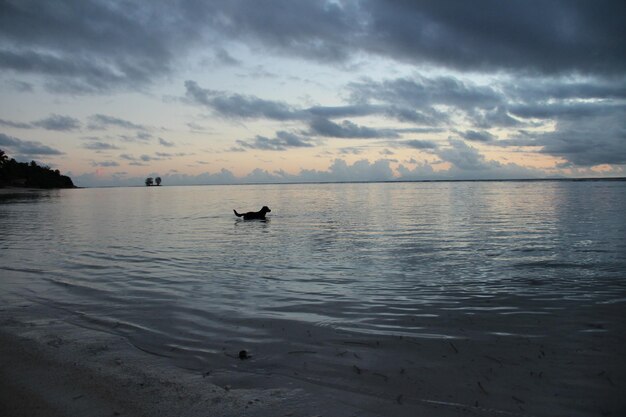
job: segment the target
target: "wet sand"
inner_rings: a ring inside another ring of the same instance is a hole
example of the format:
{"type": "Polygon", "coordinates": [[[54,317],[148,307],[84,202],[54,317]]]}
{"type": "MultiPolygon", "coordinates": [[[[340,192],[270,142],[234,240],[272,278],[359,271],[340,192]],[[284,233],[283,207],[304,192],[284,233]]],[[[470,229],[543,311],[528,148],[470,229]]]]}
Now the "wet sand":
{"type": "MultiPolygon", "coordinates": [[[[107,332],[76,326],[55,316],[54,312],[25,301],[0,309],[0,416],[377,416],[620,416],[626,411],[626,402],[620,393],[626,385],[623,348],[626,336],[614,328],[621,313],[620,305],[605,305],[596,319],[571,317],[572,324],[583,320],[585,343],[581,344],[579,335],[561,334],[567,325],[554,329],[554,336],[535,339],[526,337],[500,337],[437,339],[382,338],[373,336],[336,340],[334,344],[312,340],[309,348],[285,352],[279,365],[258,355],[245,362],[228,353],[206,372],[174,365],[170,359],[147,353],[130,344],[125,338],[107,332]],[[225,362],[239,366],[240,370],[233,372],[225,362]]],[[[287,330],[300,347],[306,342],[295,327],[287,330]]]]}

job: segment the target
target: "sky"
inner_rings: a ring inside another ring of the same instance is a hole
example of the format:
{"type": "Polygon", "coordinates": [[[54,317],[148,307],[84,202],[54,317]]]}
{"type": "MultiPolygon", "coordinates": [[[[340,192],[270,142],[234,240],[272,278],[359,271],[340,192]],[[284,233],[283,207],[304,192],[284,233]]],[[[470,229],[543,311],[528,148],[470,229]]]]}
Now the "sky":
{"type": "Polygon", "coordinates": [[[463,179],[494,179],[626,176],[626,1],[522,0],[427,1],[321,0],[128,1],[106,0],[0,0],[0,148],[17,161],[37,161],[71,176],[76,184],[84,187],[141,185],[148,176],[161,176],[164,185],[329,181],[369,181],[463,179]]]}

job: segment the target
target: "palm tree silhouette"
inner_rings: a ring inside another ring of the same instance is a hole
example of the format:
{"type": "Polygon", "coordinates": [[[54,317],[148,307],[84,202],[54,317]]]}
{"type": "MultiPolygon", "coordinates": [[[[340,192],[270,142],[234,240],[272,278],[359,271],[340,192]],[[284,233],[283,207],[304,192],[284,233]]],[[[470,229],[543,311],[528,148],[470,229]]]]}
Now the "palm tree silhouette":
{"type": "Polygon", "coordinates": [[[8,157],[4,151],[0,149],[0,167],[4,165],[8,160],[8,157]]]}

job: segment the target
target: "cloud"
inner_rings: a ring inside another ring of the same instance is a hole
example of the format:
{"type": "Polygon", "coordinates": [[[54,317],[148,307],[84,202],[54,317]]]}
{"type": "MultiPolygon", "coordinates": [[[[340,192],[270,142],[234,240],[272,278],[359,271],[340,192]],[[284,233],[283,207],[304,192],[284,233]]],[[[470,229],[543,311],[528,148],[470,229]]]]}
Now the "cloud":
{"type": "Polygon", "coordinates": [[[455,1],[451,4],[436,1],[414,2],[385,2],[372,0],[364,2],[364,8],[369,12],[368,33],[364,36],[367,49],[405,61],[416,63],[425,61],[461,70],[526,72],[551,74],[579,72],[614,74],[626,70],[626,57],[623,40],[626,36],[622,18],[626,13],[626,6],[620,1],[608,1],[595,4],[576,1],[523,1],[501,2],[488,0],[473,2],[455,1]]]}
{"type": "Polygon", "coordinates": [[[475,83],[450,76],[428,77],[416,74],[414,77],[393,79],[380,82],[368,81],[356,82],[349,85],[353,99],[358,101],[369,100],[373,98],[386,102],[413,107],[420,107],[436,105],[446,105],[458,107],[476,106],[483,108],[490,108],[502,102],[502,94],[492,87],[479,85],[475,83]]]}
{"type": "Polygon", "coordinates": [[[564,159],[572,166],[589,167],[606,164],[615,164],[622,165],[626,164],[626,120],[621,112],[595,117],[590,120],[580,119],[564,119],[558,121],[553,131],[545,132],[534,132],[520,131],[516,136],[496,142],[501,146],[531,146],[539,148],[539,152],[564,159]]]}
{"type": "Polygon", "coordinates": [[[411,148],[418,149],[435,149],[437,148],[437,144],[435,142],[426,140],[420,140],[415,139],[411,140],[407,140],[399,142],[399,143],[411,148]]]}
{"type": "Polygon", "coordinates": [[[461,170],[478,171],[493,167],[496,163],[486,161],[483,155],[479,153],[477,149],[467,145],[464,141],[455,139],[450,139],[449,142],[450,147],[445,148],[441,148],[435,152],[443,161],[449,162],[461,170]]]}
{"type": "Polygon", "coordinates": [[[43,128],[47,130],[62,131],[66,132],[76,130],[80,128],[81,124],[77,119],[67,116],[53,114],[46,118],[38,121],[32,122],[32,126],[43,128]]]}
{"type": "Polygon", "coordinates": [[[220,64],[226,66],[238,66],[242,64],[242,62],[232,56],[229,52],[222,48],[218,48],[215,52],[215,61],[220,64]]]}
{"type": "Polygon", "coordinates": [[[29,123],[17,122],[1,119],[0,120],[0,125],[12,128],[25,129],[31,129],[33,124],[29,123]]]}
{"type": "Polygon", "coordinates": [[[309,124],[311,134],[327,137],[344,138],[396,138],[400,136],[392,129],[378,129],[357,125],[351,121],[345,120],[340,123],[335,123],[327,119],[316,117],[309,124]]]}
{"type": "Polygon", "coordinates": [[[7,82],[15,91],[22,93],[27,93],[34,92],[35,90],[33,84],[28,82],[17,80],[11,80],[7,82]]]}
{"type": "Polygon", "coordinates": [[[108,143],[100,141],[89,141],[91,142],[84,143],[82,146],[83,148],[93,150],[99,151],[110,150],[116,150],[120,149],[118,146],[108,143]]]}
{"type": "Polygon", "coordinates": [[[78,93],[102,92],[121,87],[133,88],[150,83],[154,78],[169,73],[175,54],[175,50],[197,36],[197,32],[185,29],[184,8],[174,8],[160,2],[130,6],[118,1],[86,1],[66,0],[53,3],[45,2],[3,2],[0,8],[0,36],[4,41],[0,50],[0,68],[18,73],[44,75],[48,80],[48,87],[58,91],[78,93]]]}
{"type": "Polygon", "coordinates": [[[295,148],[310,147],[314,146],[309,138],[304,137],[285,131],[278,131],[275,138],[269,138],[258,135],[251,141],[237,140],[237,143],[241,146],[245,148],[264,150],[284,151],[290,148],[295,148]]]}
{"type": "Polygon", "coordinates": [[[486,131],[480,131],[468,130],[464,132],[458,132],[462,138],[472,141],[481,142],[487,143],[497,139],[496,136],[486,131]]]}
{"type": "Polygon", "coordinates": [[[621,1],[592,2],[559,0],[549,1],[514,1],[500,2],[491,0],[442,2],[431,0],[418,2],[369,0],[322,1],[288,0],[265,2],[253,8],[245,1],[183,2],[156,1],[129,4],[114,0],[61,0],[53,3],[40,1],[27,2],[7,1],[0,4],[0,69],[18,74],[33,74],[45,77],[48,88],[65,93],[100,93],[122,88],[140,89],[172,73],[180,62],[200,45],[211,42],[221,63],[236,63],[224,45],[241,44],[264,53],[303,58],[327,64],[348,63],[356,57],[382,57],[411,64],[441,66],[463,71],[502,72],[532,74],[622,74],[626,68],[625,29],[623,23],[626,7],[621,1]]]}
{"type": "Polygon", "coordinates": [[[145,126],[138,124],[116,117],[100,114],[96,114],[89,117],[90,122],[88,127],[93,130],[105,130],[110,127],[116,127],[131,130],[138,130],[142,131],[147,129],[145,126]]]}
{"type": "Polygon", "coordinates": [[[13,128],[25,129],[42,128],[48,130],[59,131],[63,131],[67,132],[79,129],[81,125],[78,119],[67,116],[53,114],[46,118],[28,123],[8,121],[9,120],[0,119],[0,125],[2,125],[13,128]]]}
{"type": "Polygon", "coordinates": [[[252,118],[264,118],[282,121],[298,119],[302,117],[295,112],[289,105],[280,102],[260,99],[256,97],[237,94],[229,94],[222,92],[211,90],[201,88],[195,81],[187,80],[185,84],[187,99],[194,103],[210,108],[218,114],[225,117],[252,118]]]}
{"type": "Polygon", "coordinates": [[[19,153],[28,156],[61,155],[65,153],[36,141],[26,141],[1,133],[0,134],[0,146],[6,147],[15,153],[19,153]]]}
{"type": "Polygon", "coordinates": [[[115,167],[119,166],[119,163],[115,161],[99,161],[101,162],[92,161],[91,164],[92,166],[105,167],[115,167]]]}
{"type": "Polygon", "coordinates": [[[174,143],[166,140],[162,138],[159,138],[159,144],[166,147],[174,147],[175,145],[174,143]]]}

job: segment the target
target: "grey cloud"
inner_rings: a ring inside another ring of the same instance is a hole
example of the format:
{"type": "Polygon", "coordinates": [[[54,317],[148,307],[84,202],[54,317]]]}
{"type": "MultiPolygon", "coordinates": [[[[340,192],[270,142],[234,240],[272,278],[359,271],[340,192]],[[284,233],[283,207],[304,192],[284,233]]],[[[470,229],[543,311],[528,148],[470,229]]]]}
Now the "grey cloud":
{"type": "Polygon", "coordinates": [[[185,82],[186,93],[186,97],[193,102],[209,108],[221,115],[227,117],[254,118],[265,118],[284,121],[297,119],[301,117],[288,105],[284,103],[273,101],[260,99],[252,96],[245,96],[238,94],[228,94],[223,92],[201,88],[195,81],[189,80],[185,82]]]}
{"type": "MultiPolygon", "coordinates": [[[[620,1],[593,2],[564,0],[499,1],[495,0],[441,2],[436,0],[391,2],[378,0],[331,2],[285,1],[266,2],[260,7],[252,9],[244,1],[233,1],[215,6],[218,11],[210,26],[229,38],[263,45],[268,49],[290,55],[297,55],[324,62],[344,62],[355,54],[364,52],[418,64],[430,63],[466,71],[505,71],[535,73],[592,73],[611,74],[623,72],[626,67],[626,52],[623,40],[626,36],[622,18],[626,13],[626,6],[620,1]]],[[[217,12],[212,6],[202,11],[217,12]]]]}
{"type": "Polygon", "coordinates": [[[79,129],[81,125],[78,119],[67,116],[52,114],[47,118],[37,121],[36,121],[31,124],[34,126],[43,128],[47,130],[62,131],[71,131],[79,129]]]}
{"type": "Polygon", "coordinates": [[[57,155],[61,155],[65,153],[36,141],[26,141],[1,133],[0,134],[0,145],[10,148],[15,153],[20,153],[26,156],[57,155]]]}
{"type": "Polygon", "coordinates": [[[343,138],[395,138],[399,137],[398,133],[392,129],[378,129],[357,125],[351,121],[345,120],[339,124],[323,118],[317,117],[312,120],[309,125],[312,134],[328,137],[343,138]]]}
{"type": "Polygon", "coordinates": [[[416,139],[412,140],[407,140],[399,142],[400,143],[408,147],[416,149],[435,149],[438,147],[436,143],[432,141],[424,140],[419,140],[416,139]]]}
{"type": "Polygon", "coordinates": [[[166,147],[174,147],[175,145],[174,143],[166,140],[162,138],[159,138],[159,144],[166,147]]]}
{"type": "Polygon", "coordinates": [[[524,126],[526,123],[511,116],[511,115],[505,106],[498,106],[491,109],[472,109],[470,116],[472,122],[477,128],[486,129],[496,127],[507,127],[507,128],[524,126]]]}
{"type": "Polygon", "coordinates": [[[138,124],[116,117],[100,114],[96,114],[89,117],[90,123],[89,128],[94,130],[105,129],[112,126],[132,130],[138,130],[142,131],[147,129],[145,126],[138,124]]]}
{"type": "Polygon", "coordinates": [[[524,118],[551,119],[557,118],[562,119],[568,119],[593,118],[617,112],[621,112],[622,114],[626,114],[626,107],[624,104],[610,103],[599,103],[577,102],[573,103],[561,102],[547,102],[517,105],[509,107],[511,114],[517,117],[524,118]]]}
{"type": "Polygon", "coordinates": [[[345,155],[345,154],[358,155],[362,153],[363,151],[363,149],[354,147],[343,147],[339,149],[339,153],[345,155]]]}
{"type": "MultiPolygon", "coordinates": [[[[245,148],[264,150],[284,151],[290,148],[295,148],[310,147],[314,146],[309,139],[286,131],[278,131],[275,138],[269,138],[257,135],[252,141],[238,140],[237,143],[241,146],[245,148]]],[[[238,149],[231,149],[231,151],[235,151],[238,149]]]]}
{"type": "Polygon", "coordinates": [[[153,78],[169,72],[175,51],[182,44],[181,40],[196,37],[195,32],[184,26],[183,10],[172,8],[158,2],[130,6],[116,1],[97,1],[66,0],[52,3],[43,1],[21,2],[3,2],[0,6],[0,35],[4,40],[0,53],[0,64],[2,68],[24,73],[42,74],[51,77],[51,84],[63,89],[67,87],[72,92],[94,92],[122,86],[134,88],[138,85],[149,83],[153,78]]]}
{"type": "Polygon", "coordinates": [[[539,152],[565,159],[569,165],[587,167],[605,164],[626,164],[626,120],[621,113],[614,113],[588,120],[573,119],[569,120],[562,120],[557,123],[555,130],[547,133],[522,131],[517,136],[496,142],[501,146],[532,146],[539,147],[539,152]]]}
{"type": "Polygon", "coordinates": [[[215,52],[215,59],[219,64],[229,66],[237,66],[241,65],[241,61],[233,57],[229,52],[222,48],[218,48],[215,52]]]}
{"type": "Polygon", "coordinates": [[[152,138],[152,135],[149,133],[140,131],[136,133],[136,138],[143,141],[146,141],[152,138]]]}
{"type": "Polygon", "coordinates": [[[438,77],[428,78],[420,75],[410,78],[402,78],[380,82],[368,81],[356,82],[349,85],[352,100],[358,102],[365,102],[374,99],[395,105],[402,105],[411,109],[419,108],[424,111],[428,107],[435,105],[446,105],[458,107],[468,107],[491,108],[501,103],[503,99],[502,94],[491,87],[478,85],[452,77],[438,77]]]}
{"type": "Polygon", "coordinates": [[[30,123],[16,122],[0,119],[0,124],[9,127],[23,129],[30,129],[38,127],[48,130],[59,131],[71,131],[79,129],[81,125],[79,120],[71,117],[53,114],[46,118],[31,122],[30,123]]]}
{"type": "Polygon", "coordinates": [[[110,150],[116,150],[120,149],[118,146],[108,143],[100,141],[91,141],[83,144],[83,148],[99,151],[110,150]]]}
{"type": "Polygon", "coordinates": [[[0,125],[1,125],[13,128],[24,129],[30,129],[33,127],[31,123],[16,122],[2,119],[0,119],[0,125]]]}
{"type": "Polygon", "coordinates": [[[623,18],[626,14],[626,5],[619,1],[605,1],[597,2],[556,0],[506,1],[488,0],[468,2],[461,0],[446,2],[431,0],[417,2],[409,1],[387,2],[371,0],[364,2],[364,7],[369,13],[367,49],[410,62],[427,61],[462,70],[494,71],[500,69],[513,72],[524,71],[531,73],[568,73],[573,72],[614,74],[626,70],[626,50],[623,41],[626,36],[623,18]]]}
{"type": "Polygon", "coordinates": [[[7,82],[14,90],[23,93],[27,93],[34,92],[34,87],[32,83],[22,81],[18,80],[11,80],[7,82]]]}
{"type": "Polygon", "coordinates": [[[498,163],[486,161],[483,155],[479,153],[477,149],[467,145],[464,141],[452,139],[449,141],[450,147],[445,148],[441,148],[435,152],[441,159],[452,164],[459,169],[469,171],[479,171],[493,167],[493,165],[498,163]]]}
{"type": "Polygon", "coordinates": [[[367,104],[349,104],[351,105],[339,106],[316,106],[308,108],[306,112],[318,117],[328,118],[351,117],[357,117],[383,113],[386,107],[367,104]]]}
{"type": "Polygon", "coordinates": [[[223,62],[233,62],[232,58],[221,45],[236,42],[271,53],[308,58],[325,64],[346,63],[353,57],[364,54],[387,57],[408,63],[441,65],[458,70],[539,74],[568,74],[575,73],[609,75],[622,74],[626,68],[626,29],[623,23],[626,7],[622,1],[538,0],[517,0],[504,2],[493,0],[440,2],[435,0],[419,1],[346,0],[341,2],[329,1],[285,0],[265,2],[254,7],[242,0],[204,2],[196,1],[169,2],[164,0],[129,4],[114,0],[63,0],[55,2],[35,1],[5,1],[0,4],[0,68],[20,74],[35,74],[47,76],[49,88],[72,93],[104,92],[117,88],[141,88],[173,72],[179,60],[203,42],[213,42],[223,62]]]}
{"type": "Polygon", "coordinates": [[[467,140],[479,142],[483,142],[487,143],[496,140],[497,138],[496,136],[486,131],[480,131],[468,130],[464,132],[458,132],[461,136],[463,138],[467,140]]]}
{"type": "Polygon", "coordinates": [[[93,161],[91,163],[92,166],[107,167],[115,167],[119,166],[119,163],[115,161],[103,161],[99,162],[93,161]]]}

